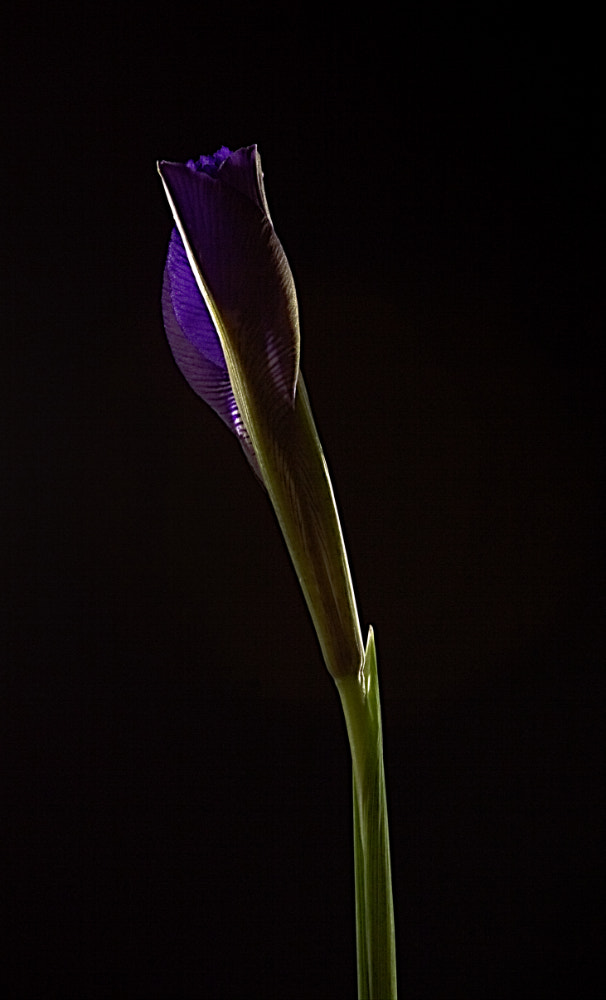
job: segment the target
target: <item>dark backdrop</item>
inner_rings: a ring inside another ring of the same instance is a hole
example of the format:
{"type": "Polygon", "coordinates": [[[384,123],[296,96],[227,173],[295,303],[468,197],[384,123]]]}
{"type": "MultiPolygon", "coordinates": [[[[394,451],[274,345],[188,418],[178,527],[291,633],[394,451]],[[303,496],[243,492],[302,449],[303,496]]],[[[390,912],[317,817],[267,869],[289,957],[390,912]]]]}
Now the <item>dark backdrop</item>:
{"type": "Polygon", "coordinates": [[[11,222],[2,343],[7,459],[3,483],[6,540],[1,631],[7,891],[11,998],[349,998],[355,991],[349,761],[340,710],[273,516],[234,439],[188,388],[173,362],[163,335],[159,297],[170,218],[154,163],[256,142],[261,149],[272,216],[295,273],[302,321],[302,361],[342,512],[362,619],[376,628],[383,695],[401,994],[431,1000],[598,995],[603,801],[600,452],[602,282],[596,26],[581,21],[534,25],[494,14],[349,14],[348,18],[296,4],[271,10],[168,5],[21,6],[10,13],[4,213],[11,222]]]}

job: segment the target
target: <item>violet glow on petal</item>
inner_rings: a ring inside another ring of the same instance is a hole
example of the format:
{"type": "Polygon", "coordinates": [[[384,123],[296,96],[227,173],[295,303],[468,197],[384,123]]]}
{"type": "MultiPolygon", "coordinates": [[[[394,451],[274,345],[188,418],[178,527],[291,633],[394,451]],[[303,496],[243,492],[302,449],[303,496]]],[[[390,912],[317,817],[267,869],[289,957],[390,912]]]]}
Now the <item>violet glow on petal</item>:
{"type": "Polygon", "coordinates": [[[218,335],[190,268],[185,249],[176,228],[171,236],[165,269],[162,296],[163,319],[168,342],[178,366],[193,391],[206,402],[238,437],[246,456],[261,481],[261,476],[257,460],[249,436],[237,407],[218,335]]]}
{"type": "Polygon", "coordinates": [[[170,278],[171,301],[175,316],[181,330],[190,343],[207,359],[227,374],[227,366],[217,331],[205,302],[200,292],[188,261],[186,251],[177,229],[174,228],[170,238],[165,269],[170,278]]]}

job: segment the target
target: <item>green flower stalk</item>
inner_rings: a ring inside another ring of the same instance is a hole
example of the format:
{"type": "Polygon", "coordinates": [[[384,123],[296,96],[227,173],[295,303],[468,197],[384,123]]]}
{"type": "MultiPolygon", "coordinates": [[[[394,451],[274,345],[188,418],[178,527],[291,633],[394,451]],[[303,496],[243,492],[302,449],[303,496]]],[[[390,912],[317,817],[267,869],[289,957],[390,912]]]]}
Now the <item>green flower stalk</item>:
{"type": "Polygon", "coordinates": [[[175,360],[194,391],[208,402],[239,439],[248,460],[272,502],[312,618],[327,667],[338,688],[345,715],[352,756],[354,781],[354,838],[359,996],[387,1000],[396,996],[395,955],[380,710],[372,629],[364,650],[352,582],[331,483],[300,369],[300,337],[297,301],[291,270],[270,218],[258,150],[253,146],[232,153],[223,146],[216,154],[183,164],[160,162],[158,167],[175,222],[167,258],[162,299],[165,329],[175,360]]]}

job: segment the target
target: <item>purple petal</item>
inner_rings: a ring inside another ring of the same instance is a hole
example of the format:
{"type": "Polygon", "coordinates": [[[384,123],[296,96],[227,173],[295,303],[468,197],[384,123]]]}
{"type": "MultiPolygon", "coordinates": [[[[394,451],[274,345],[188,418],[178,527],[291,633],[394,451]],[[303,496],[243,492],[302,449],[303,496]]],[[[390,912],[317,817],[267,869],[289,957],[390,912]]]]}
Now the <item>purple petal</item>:
{"type": "Polygon", "coordinates": [[[196,171],[204,172],[214,177],[217,175],[218,170],[221,165],[228,157],[232,155],[228,147],[223,146],[214,154],[200,156],[197,161],[189,160],[186,166],[196,171]]]}
{"type": "Polygon", "coordinates": [[[190,267],[183,243],[176,227],[171,233],[166,263],[166,270],[170,276],[171,286],[171,301],[177,323],[188,340],[202,355],[227,374],[227,367],[218,334],[190,267]]]}
{"type": "Polygon", "coordinates": [[[264,188],[261,164],[256,144],[231,153],[227,146],[222,146],[214,155],[201,155],[197,161],[189,160],[186,165],[195,172],[204,172],[215,179],[221,172],[221,181],[231,185],[259,206],[269,219],[269,211],[264,188]]]}
{"type": "Polygon", "coordinates": [[[260,157],[255,144],[249,147],[240,149],[223,159],[216,174],[222,182],[230,185],[256,204],[271,222],[264,186],[260,157]]]}
{"type": "Polygon", "coordinates": [[[206,306],[195,281],[179,233],[174,230],[170,240],[162,293],[162,306],[165,329],[170,348],[177,364],[190,386],[204,401],[210,405],[224,422],[238,437],[248,459],[260,479],[261,475],[249,436],[239,413],[230,382],[220,342],[206,306]]]}
{"type": "Polygon", "coordinates": [[[228,337],[230,353],[250,392],[268,416],[293,405],[299,368],[299,334],[296,296],[290,267],[266,212],[260,162],[255,146],[231,155],[219,167],[215,178],[181,164],[163,163],[159,166],[180,231],[190,248],[198,272],[197,278],[210,296],[222,326],[222,336],[228,337]]]}

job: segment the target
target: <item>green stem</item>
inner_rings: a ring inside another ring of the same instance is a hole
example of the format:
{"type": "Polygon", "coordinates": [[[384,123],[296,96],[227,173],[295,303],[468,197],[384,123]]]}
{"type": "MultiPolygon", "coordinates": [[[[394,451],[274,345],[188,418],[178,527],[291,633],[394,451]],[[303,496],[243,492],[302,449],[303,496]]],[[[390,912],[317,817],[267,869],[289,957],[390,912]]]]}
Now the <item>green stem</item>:
{"type": "Polygon", "coordinates": [[[358,676],[347,676],[336,680],[346,722],[352,757],[353,785],[355,890],[356,900],[356,926],[359,1000],[397,1000],[394,920],[388,826],[379,689],[373,631],[370,627],[363,669],[358,676]]]}

